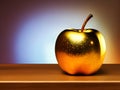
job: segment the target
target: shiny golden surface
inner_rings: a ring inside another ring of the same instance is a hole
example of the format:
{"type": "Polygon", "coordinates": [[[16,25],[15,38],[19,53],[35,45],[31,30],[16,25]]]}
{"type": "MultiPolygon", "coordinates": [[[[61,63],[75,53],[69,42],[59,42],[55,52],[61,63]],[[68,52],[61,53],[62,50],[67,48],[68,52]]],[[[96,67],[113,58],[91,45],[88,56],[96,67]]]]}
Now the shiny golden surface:
{"type": "Polygon", "coordinates": [[[94,52],[89,53],[85,55],[79,56],[69,55],[63,52],[57,52],[57,55],[56,53],[58,60],[58,62],[60,66],[64,71],[70,73],[68,74],[72,74],[83,73],[87,75],[88,74],[94,73],[96,71],[100,68],[101,64],[103,61],[102,59],[101,61],[99,54],[98,54],[94,52]]]}
{"type": "Polygon", "coordinates": [[[79,30],[75,29],[73,30],[64,30],[58,37],[56,41],[55,50],[57,60],[59,65],[62,69],[64,71],[70,74],[76,74],[80,73],[88,75],[89,74],[91,74],[95,72],[99,69],[103,62],[106,50],[105,42],[103,37],[101,33],[96,30],[91,29],[87,29],[83,31],[85,32],[79,32],[79,30]]]}

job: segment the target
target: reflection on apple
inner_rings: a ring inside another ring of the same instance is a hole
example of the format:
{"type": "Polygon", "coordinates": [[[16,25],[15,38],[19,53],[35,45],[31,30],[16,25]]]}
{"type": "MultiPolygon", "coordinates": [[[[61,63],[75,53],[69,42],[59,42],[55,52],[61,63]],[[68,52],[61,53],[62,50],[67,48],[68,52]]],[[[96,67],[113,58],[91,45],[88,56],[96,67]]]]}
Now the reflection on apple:
{"type": "Polygon", "coordinates": [[[84,28],[86,24],[93,15],[92,14],[88,14],[90,15],[88,16],[83,24],[81,29],[67,29],[61,32],[57,38],[55,46],[55,52],[57,60],[59,65],[63,71],[69,74],[75,75],[76,74],[80,74],[89,75],[94,73],[99,70],[100,66],[101,67],[104,60],[105,55],[106,51],[106,47],[104,38],[102,34],[97,30],[93,29],[84,29],[84,28]]]}

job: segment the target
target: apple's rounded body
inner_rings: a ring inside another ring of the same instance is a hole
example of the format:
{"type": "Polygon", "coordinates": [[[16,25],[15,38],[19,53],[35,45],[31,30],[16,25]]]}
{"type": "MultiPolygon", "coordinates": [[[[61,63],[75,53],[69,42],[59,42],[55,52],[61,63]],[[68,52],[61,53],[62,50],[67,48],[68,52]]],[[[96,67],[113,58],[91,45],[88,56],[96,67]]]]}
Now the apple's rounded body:
{"type": "Polygon", "coordinates": [[[82,74],[89,75],[95,73],[101,66],[103,62],[105,56],[106,50],[106,46],[104,38],[102,34],[98,31],[94,29],[85,29],[84,32],[79,31],[81,30],[75,29],[67,29],[60,33],[56,41],[55,48],[55,52],[58,63],[62,70],[68,73],[69,74],[73,74],[71,75],[78,74],[82,74]]]}

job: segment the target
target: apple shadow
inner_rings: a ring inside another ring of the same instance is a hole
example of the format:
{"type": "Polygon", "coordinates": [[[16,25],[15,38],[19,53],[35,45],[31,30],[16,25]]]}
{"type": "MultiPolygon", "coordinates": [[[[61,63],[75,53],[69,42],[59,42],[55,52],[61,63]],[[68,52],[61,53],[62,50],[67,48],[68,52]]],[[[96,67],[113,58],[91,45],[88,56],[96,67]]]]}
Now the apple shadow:
{"type": "Polygon", "coordinates": [[[106,75],[107,73],[104,69],[100,68],[98,71],[90,75],[96,75],[97,76],[102,75],[106,75]]]}
{"type": "Polygon", "coordinates": [[[62,73],[70,76],[101,76],[107,74],[106,70],[105,72],[101,67],[97,72],[94,73],[89,75],[81,74],[82,73],[73,74],[73,75],[66,72],[62,71],[62,73]]]}

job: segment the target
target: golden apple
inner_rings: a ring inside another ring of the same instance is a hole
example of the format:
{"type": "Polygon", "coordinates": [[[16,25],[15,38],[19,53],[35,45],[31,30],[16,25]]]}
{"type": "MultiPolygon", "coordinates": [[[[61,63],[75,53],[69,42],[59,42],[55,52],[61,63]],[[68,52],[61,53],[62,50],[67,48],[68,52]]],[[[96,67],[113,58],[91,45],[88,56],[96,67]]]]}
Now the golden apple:
{"type": "Polygon", "coordinates": [[[78,74],[82,74],[89,75],[95,73],[97,71],[98,71],[102,64],[105,56],[106,48],[105,41],[103,36],[98,30],[92,29],[84,29],[85,26],[87,22],[92,16],[91,14],[90,14],[85,21],[81,29],[67,29],[61,32],[57,38],[55,46],[55,52],[58,63],[62,70],[68,73],[69,74],[73,74],[71,75],[78,74]]]}

